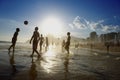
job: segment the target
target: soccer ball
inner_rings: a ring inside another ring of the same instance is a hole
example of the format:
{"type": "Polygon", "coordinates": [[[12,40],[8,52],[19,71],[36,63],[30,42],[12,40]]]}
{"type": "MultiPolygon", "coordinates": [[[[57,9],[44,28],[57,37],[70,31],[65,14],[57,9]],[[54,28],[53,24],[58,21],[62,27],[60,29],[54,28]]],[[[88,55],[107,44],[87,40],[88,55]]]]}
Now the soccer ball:
{"type": "Polygon", "coordinates": [[[28,21],[24,21],[24,24],[27,25],[28,23],[28,21]]]}

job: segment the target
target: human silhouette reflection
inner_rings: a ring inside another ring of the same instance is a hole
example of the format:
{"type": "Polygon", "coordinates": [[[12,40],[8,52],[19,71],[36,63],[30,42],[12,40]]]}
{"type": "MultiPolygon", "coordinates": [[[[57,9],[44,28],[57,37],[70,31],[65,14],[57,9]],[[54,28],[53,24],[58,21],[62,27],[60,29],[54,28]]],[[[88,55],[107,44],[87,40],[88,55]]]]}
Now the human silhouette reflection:
{"type": "Polygon", "coordinates": [[[28,80],[36,80],[37,76],[36,64],[35,63],[33,58],[32,56],[31,68],[30,66],[29,77],[30,79],[28,80]]]}
{"type": "Polygon", "coordinates": [[[69,71],[69,67],[68,69],[69,65],[69,55],[68,53],[65,59],[64,64],[65,76],[65,80],[69,80],[68,77],[69,73],[68,75],[69,71]]]}
{"type": "MultiPolygon", "coordinates": [[[[11,55],[9,54],[10,59],[9,60],[10,64],[12,67],[12,75],[14,75],[15,74],[17,70],[15,64],[14,56],[14,52],[13,51],[11,55]]],[[[10,53],[10,52],[11,51],[7,52],[10,53]]]]}

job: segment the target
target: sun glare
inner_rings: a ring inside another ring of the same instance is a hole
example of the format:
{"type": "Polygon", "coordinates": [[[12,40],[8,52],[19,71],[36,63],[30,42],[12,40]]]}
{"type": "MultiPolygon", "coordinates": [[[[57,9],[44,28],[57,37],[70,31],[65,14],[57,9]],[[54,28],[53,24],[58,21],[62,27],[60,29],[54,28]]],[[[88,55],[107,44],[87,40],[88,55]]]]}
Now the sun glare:
{"type": "Polygon", "coordinates": [[[53,16],[49,17],[48,17],[43,20],[41,24],[41,29],[44,34],[50,34],[54,36],[60,36],[62,32],[63,28],[62,30],[63,25],[62,21],[59,19],[55,17],[51,17],[53,16]]]}

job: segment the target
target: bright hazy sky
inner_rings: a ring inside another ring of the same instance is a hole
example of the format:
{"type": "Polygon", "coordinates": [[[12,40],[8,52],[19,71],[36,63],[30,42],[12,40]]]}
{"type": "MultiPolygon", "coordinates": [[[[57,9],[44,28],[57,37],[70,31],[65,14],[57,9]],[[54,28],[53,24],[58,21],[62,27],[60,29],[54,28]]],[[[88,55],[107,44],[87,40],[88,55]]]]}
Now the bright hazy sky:
{"type": "Polygon", "coordinates": [[[53,34],[60,34],[58,35],[54,35],[58,37],[61,36],[66,35],[66,32],[71,32],[71,35],[84,38],[88,37],[90,32],[95,31],[99,34],[104,33],[106,33],[116,31],[116,32],[120,31],[120,1],[118,0],[0,0],[0,40],[11,41],[12,36],[15,31],[16,27],[19,27],[21,30],[18,37],[18,41],[25,41],[31,38],[32,35],[34,30],[34,27],[38,26],[40,34],[42,33],[44,35],[48,33],[46,32],[53,34]],[[29,22],[28,26],[23,24],[24,20],[28,20],[29,22]],[[47,26],[43,29],[42,25],[47,26]],[[51,20],[53,20],[53,22],[48,22],[51,20]]]}

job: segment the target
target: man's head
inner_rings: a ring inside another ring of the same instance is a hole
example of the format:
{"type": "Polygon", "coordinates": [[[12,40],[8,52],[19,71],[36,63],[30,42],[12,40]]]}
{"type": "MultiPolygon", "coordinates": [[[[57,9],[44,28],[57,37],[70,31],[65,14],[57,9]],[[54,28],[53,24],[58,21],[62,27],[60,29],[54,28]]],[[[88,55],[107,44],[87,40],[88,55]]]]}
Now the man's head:
{"type": "Polygon", "coordinates": [[[41,38],[43,36],[41,33],[41,38]]]}
{"type": "Polygon", "coordinates": [[[21,30],[18,28],[16,28],[16,31],[19,32],[21,30]]]}
{"type": "Polygon", "coordinates": [[[67,32],[67,35],[70,35],[70,32],[67,32]]]}
{"type": "Polygon", "coordinates": [[[36,32],[38,29],[38,27],[35,27],[36,32]]]}

